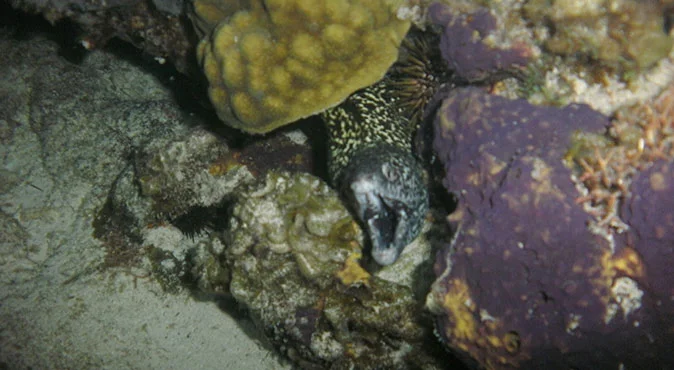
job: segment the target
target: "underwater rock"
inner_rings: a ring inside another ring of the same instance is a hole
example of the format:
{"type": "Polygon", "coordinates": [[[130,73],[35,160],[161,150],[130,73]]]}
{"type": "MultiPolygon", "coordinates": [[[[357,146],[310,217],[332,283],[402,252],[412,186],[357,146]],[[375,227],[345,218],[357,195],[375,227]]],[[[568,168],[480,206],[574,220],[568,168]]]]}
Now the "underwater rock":
{"type": "Polygon", "coordinates": [[[237,161],[233,153],[222,139],[211,133],[202,129],[198,129],[181,138],[154,141],[145,146],[135,158],[135,175],[143,196],[151,199],[153,212],[168,219],[179,217],[195,207],[207,208],[216,205],[228,194],[241,184],[252,181],[253,177],[246,167],[237,161]]]}
{"type": "MultiPolygon", "coordinates": [[[[190,128],[184,125],[155,136],[142,144],[130,159],[133,163],[119,174],[109,192],[104,206],[98,211],[94,223],[94,234],[106,247],[106,267],[139,267],[147,270],[151,278],[158,282],[165,292],[177,293],[187,288],[195,288],[208,293],[224,293],[223,285],[229,281],[229,273],[218,257],[224,248],[218,233],[226,227],[229,199],[246,184],[254,181],[253,175],[243,162],[239,151],[231,150],[221,138],[201,128],[190,128]]],[[[262,158],[268,153],[260,151],[262,158]]]]}
{"type": "MultiPolygon", "coordinates": [[[[194,43],[191,39],[182,19],[183,0],[177,0],[24,0],[9,0],[9,5],[24,12],[40,14],[52,24],[72,22],[78,26],[77,40],[65,40],[70,43],[78,42],[86,50],[102,49],[111,39],[116,38],[126,41],[156,59],[159,64],[163,64],[168,58],[182,73],[187,73],[193,63],[193,53],[194,43]]],[[[77,47],[67,51],[72,54],[77,47]]],[[[75,37],[74,33],[70,37],[75,37]]]]}
{"type": "Polygon", "coordinates": [[[233,208],[229,228],[224,232],[226,246],[224,262],[232,270],[229,291],[237,301],[247,307],[252,317],[274,346],[303,368],[367,368],[376,363],[383,368],[441,368],[441,361],[432,352],[438,348],[431,333],[431,327],[422,314],[422,306],[409,287],[387,281],[372,275],[358,264],[362,251],[362,232],[334,191],[318,178],[307,174],[271,171],[262,181],[239,194],[233,208]]]}
{"type": "Polygon", "coordinates": [[[647,360],[638,365],[649,363],[659,364],[661,368],[674,368],[674,361],[671,356],[671,344],[674,340],[674,292],[673,288],[674,274],[674,195],[674,162],[670,161],[658,161],[651,167],[635,176],[630,187],[631,195],[627,197],[620,211],[621,217],[630,227],[625,234],[625,244],[631,246],[639,256],[643,266],[643,275],[635,277],[633,285],[644,291],[642,305],[643,321],[633,323],[643,329],[630,345],[635,347],[634,351],[640,351],[641,355],[636,360],[646,356],[647,360]]]}
{"type": "Polygon", "coordinates": [[[544,27],[547,32],[538,32],[546,35],[543,46],[552,53],[565,56],[579,56],[611,68],[618,68],[621,72],[636,71],[649,68],[669,54],[673,45],[673,39],[668,33],[666,17],[668,7],[672,6],[671,2],[647,0],[628,0],[606,1],[602,0],[582,1],[561,1],[531,0],[523,8],[525,17],[539,27],[544,27]]]}
{"type": "Polygon", "coordinates": [[[437,2],[428,7],[429,20],[433,24],[442,27],[440,46],[442,57],[447,61],[449,68],[455,72],[457,76],[468,81],[481,81],[494,75],[512,72],[517,69],[526,66],[531,55],[530,49],[523,45],[504,46],[503,42],[496,41],[496,19],[488,9],[480,9],[470,14],[454,14],[449,6],[437,2]]]}
{"type": "Polygon", "coordinates": [[[448,190],[477,203],[479,198],[489,199],[493,190],[499,185],[489,181],[491,176],[505,173],[500,171],[506,168],[512,161],[525,154],[552,158],[563,159],[570,141],[571,134],[578,130],[601,133],[609,126],[609,119],[585,105],[572,104],[562,109],[551,107],[542,107],[534,106],[522,99],[512,100],[489,94],[478,88],[470,87],[453,90],[444,100],[436,117],[434,149],[445,167],[446,175],[443,184],[448,190]],[[475,172],[475,168],[480,169],[477,163],[484,163],[483,173],[475,172]],[[535,136],[531,130],[535,130],[542,133],[535,136]]]}
{"type": "MultiPolygon", "coordinates": [[[[451,92],[443,102],[435,121],[435,149],[447,173],[443,185],[458,201],[457,211],[448,218],[456,234],[439,254],[435,267],[437,279],[427,300],[428,307],[437,317],[438,334],[449,349],[459,354],[468,364],[491,369],[520,368],[534,369],[603,368],[661,368],[669,352],[659,350],[658,343],[670,343],[672,338],[659,325],[671,323],[671,310],[663,312],[651,308],[668,295],[662,290],[659,296],[650,292],[650,268],[641,252],[614,235],[601,235],[588,228],[593,218],[576,200],[580,196],[564,159],[576,130],[599,135],[604,133],[609,123],[608,118],[582,105],[571,105],[564,108],[536,107],[523,100],[511,100],[487,94],[475,88],[465,88],[451,92]],[[656,341],[656,347],[647,347],[648,337],[656,341]]],[[[671,256],[671,244],[660,250],[661,257],[671,256]]],[[[665,287],[664,277],[656,277],[654,281],[665,287]]],[[[666,235],[660,242],[667,244],[666,235]]]]}
{"type": "MultiPolygon", "coordinates": [[[[237,317],[228,316],[212,302],[192,298],[185,288],[177,295],[165,294],[142,255],[145,246],[152,244],[180,258],[179,248],[192,247],[191,239],[171,225],[138,218],[153,214],[150,201],[141,196],[134,174],[134,155],[154,141],[175,143],[188,136],[193,127],[205,124],[197,114],[189,114],[174,99],[173,91],[135,60],[102,51],[91,52],[80,63],[67,60],[59,31],[36,33],[33,22],[21,26],[32,30],[26,34],[3,24],[0,40],[0,173],[0,308],[0,369],[18,369],[167,368],[194,368],[283,369],[288,368],[250,336],[237,317]]],[[[170,254],[157,255],[163,271],[177,273],[170,254]]],[[[212,244],[200,241],[197,248],[218,248],[216,237],[212,244]]],[[[3,21],[11,17],[1,4],[3,21]]],[[[176,280],[170,279],[164,287],[170,289],[176,280]]]]}

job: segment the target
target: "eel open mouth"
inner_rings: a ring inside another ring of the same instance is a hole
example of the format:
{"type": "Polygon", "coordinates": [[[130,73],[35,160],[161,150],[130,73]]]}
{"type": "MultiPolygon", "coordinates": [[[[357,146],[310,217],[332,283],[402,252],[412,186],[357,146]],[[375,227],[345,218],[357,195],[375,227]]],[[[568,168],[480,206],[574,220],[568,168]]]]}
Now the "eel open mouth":
{"type": "Polygon", "coordinates": [[[421,167],[417,161],[411,154],[389,149],[384,153],[377,153],[376,149],[365,151],[358,156],[361,160],[354,161],[345,169],[344,187],[342,188],[350,202],[356,215],[368,233],[372,248],[371,255],[379,265],[389,265],[395,262],[404,248],[418,236],[428,207],[428,194],[422,180],[421,167]]]}

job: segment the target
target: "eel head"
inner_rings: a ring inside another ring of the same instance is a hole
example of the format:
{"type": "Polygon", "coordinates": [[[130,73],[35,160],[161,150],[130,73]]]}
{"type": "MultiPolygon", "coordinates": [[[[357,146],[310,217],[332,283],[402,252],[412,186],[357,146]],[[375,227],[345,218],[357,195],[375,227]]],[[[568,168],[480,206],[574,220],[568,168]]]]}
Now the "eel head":
{"type": "Polygon", "coordinates": [[[355,214],[367,232],[371,243],[371,254],[375,261],[381,265],[389,265],[395,262],[404,248],[418,236],[422,228],[425,215],[428,210],[428,192],[423,180],[423,170],[417,159],[410,153],[394,146],[382,145],[362,150],[352,158],[348,166],[344,169],[340,183],[340,189],[348,200],[355,214]]]}

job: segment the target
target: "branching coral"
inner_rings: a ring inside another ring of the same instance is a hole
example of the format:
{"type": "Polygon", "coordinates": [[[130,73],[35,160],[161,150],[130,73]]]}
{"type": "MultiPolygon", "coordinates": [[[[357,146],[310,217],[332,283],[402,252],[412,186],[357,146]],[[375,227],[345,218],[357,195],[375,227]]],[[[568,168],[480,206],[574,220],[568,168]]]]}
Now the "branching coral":
{"type": "Polygon", "coordinates": [[[623,109],[617,113],[607,135],[590,134],[583,132],[575,132],[571,147],[566,155],[567,166],[574,166],[576,179],[581,195],[576,201],[595,217],[592,225],[594,230],[603,235],[625,231],[628,226],[618,213],[621,203],[630,193],[630,185],[635,174],[648,168],[657,160],[671,160],[674,156],[674,88],[670,87],[657,98],[650,102],[623,109]]]}
{"type": "Polygon", "coordinates": [[[397,12],[401,0],[335,1],[285,0],[249,1],[246,9],[241,9],[233,14],[226,14],[229,8],[218,6],[218,2],[200,0],[195,2],[195,16],[201,29],[207,29],[217,23],[210,34],[202,40],[198,48],[198,56],[210,84],[209,95],[221,119],[231,126],[253,133],[263,133],[336,105],[356,90],[372,84],[380,79],[397,58],[398,48],[411,23],[398,19],[397,12]]]}

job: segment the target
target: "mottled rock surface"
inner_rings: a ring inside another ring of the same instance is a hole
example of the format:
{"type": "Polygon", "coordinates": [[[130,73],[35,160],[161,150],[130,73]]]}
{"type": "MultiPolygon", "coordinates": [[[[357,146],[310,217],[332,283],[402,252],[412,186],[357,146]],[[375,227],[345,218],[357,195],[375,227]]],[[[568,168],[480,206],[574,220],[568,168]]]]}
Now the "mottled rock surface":
{"type": "Polygon", "coordinates": [[[509,100],[472,88],[455,90],[447,96],[435,120],[435,149],[447,172],[443,184],[458,200],[457,210],[448,219],[456,234],[438,256],[435,268],[438,277],[429,296],[428,306],[438,317],[438,332],[447,346],[464,357],[468,363],[488,368],[564,369],[571,368],[640,368],[646,364],[654,368],[671,368],[669,353],[663,347],[672,340],[671,332],[662,329],[660,325],[671,328],[672,310],[663,302],[671,298],[671,283],[663,283],[672,272],[647,257],[652,254],[664,259],[671,257],[672,246],[665,202],[656,208],[653,202],[669,190],[669,164],[656,166],[633,184],[634,195],[630,202],[636,235],[653,232],[660,237],[627,242],[618,231],[600,232],[593,215],[578,201],[580,194],[572,169],[564,160],[578,130],[593,135],[603,135],[609,124],[608,118],[580,104],[559,108],[533,106],[522,100],[509,100]],[[641,207],[648,207],[655,219],[645,218],[641,207]]]}
{"type": "MultiPolygon", "coordinates": [[[[232,271],[228,289],[237,301],[244,305],[272,343],[303,368],[326,368],[335,369],[366,368],[375,363],[384,368],[407,369],[441,369],[453,359],[438,349],[429,320],[423,314],[422,305],[411,286],[397,283],[396,279],[387,280],[365,270],[358,263],[362,253],[362,232],[335,193],[325,182],[311,175],[270,172],[264,179],[239,194],[232,210],[232,218],[224,238],[226,247],[222,264],[232,271]]],[[[418,266],[419,255],[428,258],[428,249],[413,248],[401,257],[397,280],[402,280],[415,271],[409,267],[418,266]]]]}
{"type": "MultiPolygon", "coordinates": [[[[172,369],[229,367],[259,369],[283,368],[274,357],[251,337],[252,325],[227,315],[212,301],[195,301],[184,288],[175,295],[165,293],[146,253],[150,244],[173,250],[199,245],[217,247],[217,243],[205,237],[192,240],[172,225],[147,223],[153,216],[151,198],[142,198],[134,178],[134,155],[143,150],[211,135],[194,127],[199,120],[179,109],[169,88],[136,64],[102,52],[89,53],[81,63],[70,62],[59,55],[59,45],[42,36],[32,36],[19,41],[4,33],[0,37],[0,162],[0,324],[3,329],[0,338],[0,367],[14,369],[108,368],[113,369],[172,369]]],[[[159,261],[168,270],[170,262],[159,261]]]]}

